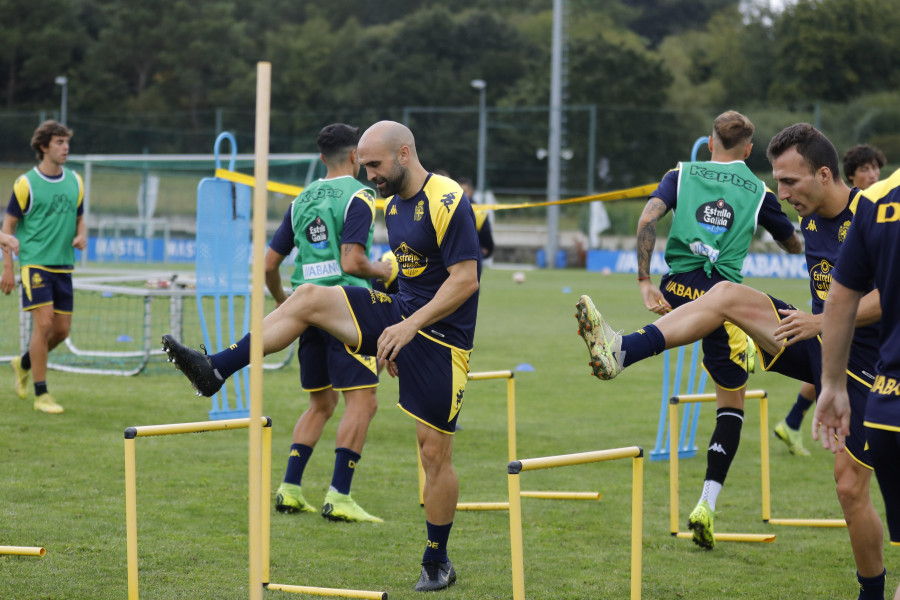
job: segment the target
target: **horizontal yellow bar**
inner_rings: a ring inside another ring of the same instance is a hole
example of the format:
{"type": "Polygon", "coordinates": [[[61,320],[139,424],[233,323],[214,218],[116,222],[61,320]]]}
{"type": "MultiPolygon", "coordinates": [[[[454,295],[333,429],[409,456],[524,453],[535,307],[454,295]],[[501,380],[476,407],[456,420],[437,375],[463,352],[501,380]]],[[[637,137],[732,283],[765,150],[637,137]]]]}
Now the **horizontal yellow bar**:
{"type": "Polygon", "coordinates": [[[11,546],[0,546],[0,555],[11,555],[28,556],[43,557],[46,552],[45,548],[41,547],[11,546]]]}
{"type": "MultiPolygon", "coordinates": [[[[715,533],[714,537],[716,541],[731,542],[743,542],[770,543],[774,542],[776,538],[776,534],[756,534],[734,533],[715,533]]],[[[694,535],[690,532],[677,532],[677,538],[684,539],[691,539],[694,535]]]]}
{"type": "Polygon", "coordinates": [[[642,457],[643,449],[637,446],[628,447],[562,455],[525,459],[510,463],[509,472],[515,472],[591,463],[626,458],[642,457]],[[513,471],[515,462],[519,467],[517,471],[513,471]]]}
{"type": "Polygon", "coordinates": [[[359,598],[375,600],[387,600],[388,596],[386,592],[356,590],[292,585],[283,584],[269,583],[265,587],[270,590],[275,590],[293,593],[326,596],[330,596],[352,598],[359,598]]]}
{"type": "Polygon", "coordinates": [[[820,527],[846,527],[846,521],[843,519],[815,519],[793,518],[785,519],[769,519],[768,523],[772,525],[791,526],[820,527]]]}
{"type": "Polygon", "coordinates": [[[520,491],[520,497],[547,499],[589,500],[601,500],[601,492],[580,492],[558,491],[520,491]]]}
{"type": "Polygon", "coordinates": [[[509,510],[509,502],[467,502],[465,503],[458,503],[456,509],[462,511],[477,511],[500,510],[509,510]]]}
{"type": "MultiPolygon", "coordinates": [[[[250,422],[249,418],[218,420],[198,422],[167,424],[139,426],[126,429],[126,437],[144,437],[177,434],[205,432],[247,428],[250,422]]],[[[261,417],[263,426],[268,426],[270,422],[269,417],[261,417]]]]}
{"type": "Polygon", "coordinates": [[[489,371],[485,372],[471,372],[467,375],[469,380],[507,379],[512,378],[514,374],[510,371],[489,371]]]}
{"type": "MultiPolygon", "coordinates": [[[[223,179],[237,183],[243,184],[251,187],[255,187],[255,178],[252,176],[223,169],[215,169],[215,178],[223,179]]],[[[288,196],[296,197],[303,191],[303,187],[271,181],[267,181],[267,190],[271,192],[284,194],[288,196]]]]}
{"type": "MultiPolygon", "coordinates": [[[[705,393],[703,394],[686,394],[673,396],[669,402],[675,404],[680,403],[705,402],[716,401],[716,393],[705,393]]],[[[748,390],[745,395],[746,399],[755,398],[760,399],[767,395],[765,390],[748,390]]]]}

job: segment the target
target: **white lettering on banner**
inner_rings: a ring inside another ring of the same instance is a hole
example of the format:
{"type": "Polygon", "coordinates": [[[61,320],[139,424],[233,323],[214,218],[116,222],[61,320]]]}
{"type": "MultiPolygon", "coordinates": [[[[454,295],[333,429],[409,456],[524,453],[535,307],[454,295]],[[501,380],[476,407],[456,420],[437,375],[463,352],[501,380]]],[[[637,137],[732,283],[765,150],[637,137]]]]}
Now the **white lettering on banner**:
{"type": "Polygon", "coordinates": [[[303,265],[303,269],[304,279],[309,280],[321,278],[340,274],[341,272],[337,261],[333,260],[317,263],[303,265]]]}
{"type": "Polygon", "coordinates": [[[177,258],[195,258],[196,252],[196,244],[194,240],[170,240],[167,245],[167,254],[170,259],[177,258]]]}
{"type": "MultiPolygon", "coordinates": [[[[743,264],[742,272],[744,276],[751,277],[775,278],[809,279],[804,255],[760,254],[748,254],[743,264]]],[[[637,273],[637,255],[635,251],[616,251],[595,249],[588,251],[589,257],[589,270],[609,269],[616,273],[637,273]]],[[[668,272],[669,268],[664,259],[664,252],[654,252],[651,259],[650,271],[654,274],[662,274],[668,272]]]]}
{"type": "Polygon", "coordinates": [[[110,256],[122,258],[134,257],[143,258],[146,256],[146,251],[145,240],[138,238],[120,238],[118,239],[105,237],[103,238],[98,238],[96,247],[98,256],[110,256]]]}

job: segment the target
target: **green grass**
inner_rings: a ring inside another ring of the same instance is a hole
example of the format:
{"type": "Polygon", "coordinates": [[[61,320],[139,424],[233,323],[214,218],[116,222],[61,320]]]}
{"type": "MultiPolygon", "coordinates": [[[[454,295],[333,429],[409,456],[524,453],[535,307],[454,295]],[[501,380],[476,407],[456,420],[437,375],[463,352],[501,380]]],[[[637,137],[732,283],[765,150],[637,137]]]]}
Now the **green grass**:
{"type": "MultiPolygon", "coordinates": [[[[0,544],[45,546],[45,558],[0,557],[0,599],[119,599],[127,597],[125,534],[123,431],[128,426],[205,420],[209,401],[195,397],[180,375],[161,368],[133,379],[50,373],[50,388],[67,410],[61,417],[39,414],[12,392],[10,368],[2,366],[0,449],[4,458],[0,502],[0,544]]],[[[513,284],[509,271],[485,271],[472,371],[512,369],[521,363],[533,364],[535,373],[516,373],[518,452],[521,458],[639,445],[649,454],[655,439],[660,403],[660,359],[644,361],[613,382],[599,382],[590,376],[583,342],[575,335],[574,304],[579,293],[589,293],[615,326],[630,331],[652,320],[643,308],[633,276],[603,276],[580,271],[528,272],[525,284],[513,284]]],[[[741,448],[718,504],[717,532],[777,533],[775,544],[721,544],[710,553],[669,535],[667,462],[645,462],[643,558],[643,598],[693,599],[800,597],[855,598],[855,571],[846,530],[775,527],[761,523],[758,407],[749,401],[741,448]]],[[[141,599],[248,598],[247,432],[225,432],[137,439],[137,485],[141,599]]],[[[369,511],[386,519],[383,525],[335,524],[314,515],[272,515],[272,582],[387,591],[393,600],[422,598],[412,590],[425,541],[423,509],[418,505],[414,423],[396,407],[397,383],[384,375],[376,414],[353,486],[354,497],[369,511]]],[[[626,598],[629,593],[631,464],[624,461],[523,473],[522,489],[597,490],[603,494],[600,502],[523,500],[526,589],[529,598],[626,598]]],[[[501,381],[470,382],[453,450],[463,501],[506,500],[505,384],[501,381]]],[[[442,598],[511,598],[508,514],[493,512],[457,512],[449,549],[460,579],[442,598]]],[[[795,458],[776,440],[771,441],[773,517],[841,517],[832,480],[832,456],[816,447],[811,458],[795,458]]],[[[293,425],[305,405],[295,362],[264,377],[264,414],[273,417],[273,483],[281,481],[293,425]]],[[[310,502],[321,503],[331,477],[337,413],[328,425],[304,478],[304,492],[310,502]]],[[[800,384],[778,375],[754,374],[749,387],[769,390],[771,427],[794,401],[800,384]]],[[[696,501],[706,465],[702,457],[681,462],[681,522],[696,501]]],[[[807,291],[800,281],[753,280],[751,284],[805,308],[807,291]]],[[[714,410],[703,407],[697,439],[702,449],[712,430],[714,410]]],[[[889,590],[896,587],[896,553],[887,552],[889,590]]],[[[15,311],[13,300],[6,297],[3,312],[15,311]]],[[[880,495],[874,489],[875,505],[883,513],[880,495]]],[[[293,597],[272,591],[266,597],[293,597]]]]}

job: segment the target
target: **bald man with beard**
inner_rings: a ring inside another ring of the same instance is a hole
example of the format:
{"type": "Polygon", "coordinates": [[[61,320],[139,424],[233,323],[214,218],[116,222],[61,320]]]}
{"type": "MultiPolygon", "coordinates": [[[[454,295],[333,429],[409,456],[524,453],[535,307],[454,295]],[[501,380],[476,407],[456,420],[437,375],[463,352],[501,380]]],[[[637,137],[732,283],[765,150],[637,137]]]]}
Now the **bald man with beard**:
{"type": "MultiPolygon", "coordinates": [[[[359,163],[385,200],[385,217],[389,244],[399,263],[399,290],[394,296],[357,286],[324,287],[306,283],[298,287],[285,302],[263,320],[263,347],[265,355],[284,349],[312,325],[321,328],[345,343],[352,352],[375,356],[385,363],[389,374],[399,379],[399,408],[415,419],[418,447],[426,476],[424,493],[427,539],[417,591],[441,590],[456,582],[456,572],[447,555],[447,545],[458,498],[458,481],[451,462],[453,437],[467,382],[468,361],[473,345],[481,267],[481,253],[471,202],[454,180],[427,171],[419,161],[412,132],[399,122],[381,121],[371,126],[360,138],[357,152],[359,163]]],[[[232,347],[211,356],[181,345],[169,335],[163,335],[163,348],[201,396],[212,396],[229,376],[250,363],[249,333],[232,347]]]]}

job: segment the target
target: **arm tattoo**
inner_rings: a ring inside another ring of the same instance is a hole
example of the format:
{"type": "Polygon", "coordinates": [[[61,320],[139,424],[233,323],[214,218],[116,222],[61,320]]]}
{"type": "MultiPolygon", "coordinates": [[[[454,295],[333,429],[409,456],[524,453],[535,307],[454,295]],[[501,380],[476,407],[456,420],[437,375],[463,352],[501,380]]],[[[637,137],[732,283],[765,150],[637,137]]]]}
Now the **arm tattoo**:
{"type": "Polygon", "coordinates": [[[656,222],[669,211],[663,200],[652,196],[645,207],[641,217],[637,235],[638,277],[646,277],[650,275],[651,258],[656,245],[656,222]]]}

